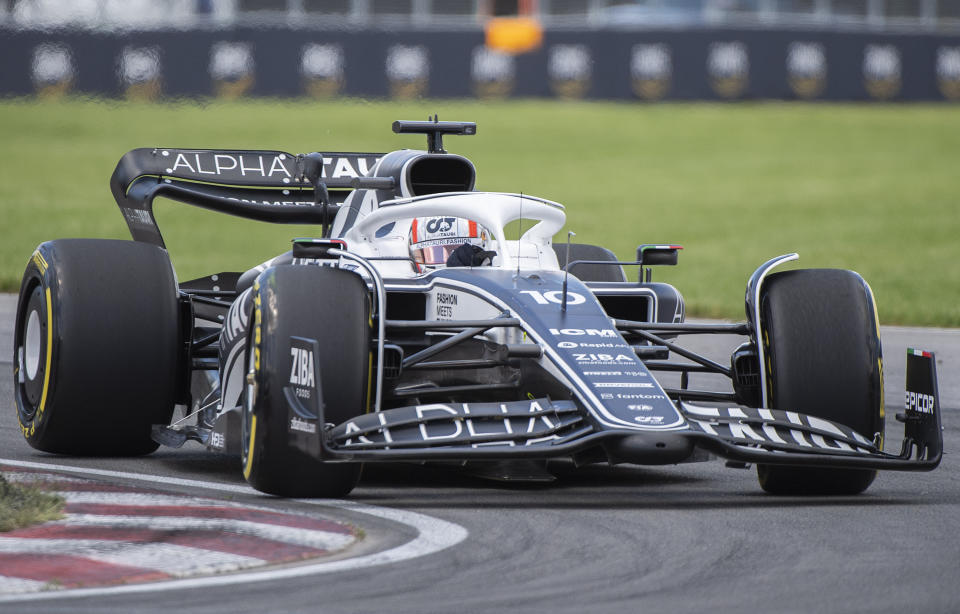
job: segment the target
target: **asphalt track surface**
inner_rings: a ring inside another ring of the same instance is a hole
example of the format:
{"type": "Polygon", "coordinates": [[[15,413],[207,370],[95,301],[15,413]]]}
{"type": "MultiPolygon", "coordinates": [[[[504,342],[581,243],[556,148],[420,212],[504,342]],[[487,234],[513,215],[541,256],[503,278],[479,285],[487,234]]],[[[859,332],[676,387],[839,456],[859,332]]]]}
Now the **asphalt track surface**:
{"type": "MultiPolygon", "coordinates": [[[[882,473],[866,494],[855,497],[779,498],[761,493],[753,471],[729,469],[719,462],[660,467],[554,467],[561,479],[548,486],[511,486],[483,481],[455,470],[419,466],[369,467],[350,501],[439,519],[467,529],[463,541],[431,554],[378,565],[320,567],[315,574],[288,570],[272,578],[236,575],[215,586],[191,588],[157,585],[155,591],[8,603],[0,601],[0,612],[169,612],[173,607],[200,613],[271,612],[745,612],[960,612],[960,460],[960,330],[884,328],[888,447],[897,446],[903,429],[892,417],[902,406],[905,353],[907,346],[937,351],[946,454],[940,468],[930,473],[882,473]]],[[[161,476],[167,490],[316,513],[317,504],[264,497],[245,490],[236,458],[210,455],[197,448],[167,450],[139,459],[83,459],[45,455],[28,448],[17,429],[9,375],[0,378],[0,458],[161,476]]],[[[335,505],[324,509],[331,518],[360,525],[366,534],[360,545],[340,556],[366,562],[417,540],[417,529],[386,516],[365,514],[362,507],[335,505]]],[[[0,295],[0,368],[10,374],[14,297],[0,295]]],[[[730,339],[712,337],[696,345],[720,359],[729,353],[730,339]]],[[[430,538],[427,526],[418,538],[430,538]]]]}

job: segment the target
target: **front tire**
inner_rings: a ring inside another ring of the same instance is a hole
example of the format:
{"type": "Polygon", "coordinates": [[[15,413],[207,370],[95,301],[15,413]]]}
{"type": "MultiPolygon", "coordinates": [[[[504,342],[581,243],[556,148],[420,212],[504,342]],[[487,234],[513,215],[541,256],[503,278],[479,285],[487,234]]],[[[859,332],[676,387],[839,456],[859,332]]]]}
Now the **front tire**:
{"type": "Polygon", "coordinates": [[[365,283],[357,273],[330,267],[282,265],[265,270],[253,285],[253,314],[247,352],[247,378],[244,406],[242,458],[244,477],[256,490],[285,497],[340,497],[349,493],[359,481],[362,464],[321,461],[319,442],[326,424],[339,424],[367,410],[370,366],[370,297],[365,283]],[[323,423],[310,419],[322,407],[323,423]]]}
{"type": "Polygon", "coordinates": [[[130,241],[91,239],[68,239],[41,243],[27,265],[20,290],[14,336],[14,390],[20,429],[30,445],[42,451],[64,454],[105,456],[138,455],[154,451],[159,445],[150,439],[152,424],[169,424],[175,401],[178,363],[179,315],[175,277],[167,253],[156,246],[130,241]]]}
{"type": "MultiPolygon", "coordinates": [[[[882,445],[884,427],[882,353],[872,292],[865,281],[853,271],[829,269],[788,271],[771,275],[765,283],[761,306],[761,322],[767,359],[769,407],[803,413],[843,424],[882,445]]],[[[853,495],[865,491],[875,479],[876,470],[757,465],[760,486],[767,492],[785,495],[853,495]]]]}

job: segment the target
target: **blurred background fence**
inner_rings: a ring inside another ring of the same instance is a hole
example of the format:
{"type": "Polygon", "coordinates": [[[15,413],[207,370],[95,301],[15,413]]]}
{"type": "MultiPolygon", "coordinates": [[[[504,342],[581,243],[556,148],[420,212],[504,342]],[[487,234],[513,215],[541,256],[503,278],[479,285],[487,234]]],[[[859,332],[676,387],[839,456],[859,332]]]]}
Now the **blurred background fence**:
{"type": "Polygon", "coordinates": [[[136,98],[224,96],[411,98],[418,97],[542,97],[640,100],[960,100],[960,0],[154,0],[0,0],[0,96],[52,96],[73,94],[136,98]]]}

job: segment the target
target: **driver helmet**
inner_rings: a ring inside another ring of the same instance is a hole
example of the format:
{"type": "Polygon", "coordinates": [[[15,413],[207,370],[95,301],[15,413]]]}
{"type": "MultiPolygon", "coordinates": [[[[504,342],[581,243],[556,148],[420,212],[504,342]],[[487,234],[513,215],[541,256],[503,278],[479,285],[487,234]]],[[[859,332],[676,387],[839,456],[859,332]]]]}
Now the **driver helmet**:
{"type": "Polygon", "coordinates": [[[414,218],[411,224],[409,238],[410,255],[421,271],[424,267],[434,269],[444,267],[452,253],[458,248],[466,244],[474,245],[483,250],[488,250],[491,235],[485,228],[474,221],[462,218],[443,216],[414,218]]]}

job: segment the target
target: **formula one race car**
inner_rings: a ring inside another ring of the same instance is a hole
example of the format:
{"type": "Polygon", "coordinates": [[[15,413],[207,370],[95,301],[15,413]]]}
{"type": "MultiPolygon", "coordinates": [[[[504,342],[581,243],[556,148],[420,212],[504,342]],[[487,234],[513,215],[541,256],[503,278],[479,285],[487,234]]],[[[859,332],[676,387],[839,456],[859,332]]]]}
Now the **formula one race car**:
{"type": "Polygon", "coordinates": [[[63,454],[129,455],[196,440],[210,449],[240,455],[244,477],[258,490],[285,496],[343,496],[356,486],[363,463],[384,461],[447,462],[481,466],[546,468],[548,459],[571,459],[576,463],[673,464],[722,456],[733,466],[757,465],[761,488],[773,493],[859,494],[869,486],[878,469],[929,470],[939,465],[942,443],[934,358],[915,350],[908,357],[904,441],[899,455],[883,452],[884,412],[881,346],[872,291],[857,273],[840,269],[772,271],[797,255],[775,257],[753,272],[746,289],[746,323],[685,324],[683,299],[673,286],[651,281],[652,267],[677,264],[679,245],[643,244],[627,263],[600,246],[551,241],[565,224],[563,206],[535,196],[474,191],[475,169],[470,160],[443,150],[443,135],[475,135],[475,123],[427,121],[393,123],[394,132],[427,134],[429,150],[292,155],[276,151],[137,149],[122,156],[110,185],[135,241],[74,239],[45,242],[33,253],[23,278],[16,317],[14,377],[20,427],[30,445],[63,454]],[[158,196],[266,222],[322,226],[320,238],[294,239],[292,250],[246,272],[222,272],[178,283],[153,214],[153,201],[158,196]],[[724,365],[686,349],[677,341],[687,334],[741,334],[745,339],[724,365]],[[690,389],[689,374],[720,373],[731,380],[727,393],[690,389]],[[520,219],[536,221],[510,241],[504,227],[520,219]],[[639,281],[627,281],[623,265],[639,266],[639,281]],[[176,408],[185,415],[171,424],[176,408]]]}

